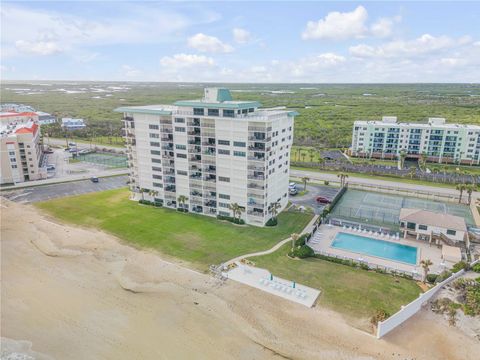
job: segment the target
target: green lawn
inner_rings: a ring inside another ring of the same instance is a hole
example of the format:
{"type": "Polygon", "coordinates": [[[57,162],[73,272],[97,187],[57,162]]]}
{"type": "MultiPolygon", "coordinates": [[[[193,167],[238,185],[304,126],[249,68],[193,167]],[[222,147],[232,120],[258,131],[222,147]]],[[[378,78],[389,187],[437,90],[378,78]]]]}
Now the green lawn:
{"type": "Polygon", "coordinates": [[[61,220],[80,225],[95,227],[111,233],[136,246],[153,248],[166,255],[185,261],[197,269],[206,270],[210,264],[217,264],[243,254],[267,249],[294,232],[300,232],[308,223],[313,215],[300,213],[283,213],[279,215],[279,225],[275,227],[267,227],[261,228],[250,226],[240,226],[201,215],[179,213],[173,210],[142,205],[128,199],[130,194],[126,188],[52,200],[35,204],[40,208],[61,220]]]}
{"type": "Polygon", "coordinates": [[[359,269],[314,258],[299,260],[290,259],[286,255],[289,249],[290,244],[286,244],[274,253],[249,259],[259,267],[268,269],[274,275],[322,290],[318,302],[319,306],[324,306],[341,313],[352,319],[371,317],[376,309],[383,309],[392,314],[399,310],[401,306],[417,298],[421,290],[414,281],[359,269]]]}

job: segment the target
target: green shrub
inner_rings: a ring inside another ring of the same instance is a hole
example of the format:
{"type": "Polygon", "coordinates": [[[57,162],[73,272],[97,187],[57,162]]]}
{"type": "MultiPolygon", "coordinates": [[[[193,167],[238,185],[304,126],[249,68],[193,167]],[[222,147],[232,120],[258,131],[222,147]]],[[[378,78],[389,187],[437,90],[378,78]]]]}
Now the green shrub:
{"type": "Polygon", "coordinates": [[[376,327],[377,326],[379,322],[383,321],[390,317],[390,315],[386,310],[382,309],[379,309],[375,311],[370,320],[370,323],[374,326],[376,327]]]}
{"type": "Polygon", "coordinates": [[[369,270],[369,266],[368,265],[364,263],[360,263],[359,267],[364,270],[369,270]]]}
{"type": "Polygon", "coordinates": [[[220,220],[225,220],[233,223],[242,225],[246,223],[245,222],[243,219],[239,219],[235,217],[233,217],[227,216],[217,215],[217,219],[220,220]]]}
{"type": "Polygon", "coordinates": [[[480,262],[478,264],[477,262],[474,266],[473,264],[472,270],[475,272],[480,273],[480,262]]]}
{"type": "Polygon", "coordinates": [[[308,235],[310,234],[304,234],[302,235],[296,240],[295,245],[296,247],[305,245],[305,244],[308,239],[308,235]]]}
{"type": "Polygon", "coordinates": [[[438,277],[438,275],[436,274],[428,274],[426,279],[427,281],[428,282],[432,284],[435,283],[438,277]]]}
{"type": "Polygon", "coordinates": [[[324,183],[325,186],[328,186],[329,185],[329,181],[327,180],[325,180],[324,183]]]}
{"type": "Polygon", "coordinates": [[[463,269],[468,270],[469,265],[468,263],[464,261],[461,261],[457,263],[452,267],[452,272],[455,273],[463,269]]]}
{"type": "Polygon", "coordinates": [[[436,283],[439,283],[450,277],[453,274],[450,271],[446,270],[445,270],[437,276],[436,283]]]}
{"type": "Polygon", "coordinates": [[[304,245],[302,246],[296,247],[294,250],[289,253],[289,256],[294,257],[300,258],[302,259],[315,256],[313,249],[306,245],[304,245]]]}
{"type": "Polygon", "coordinates": [[[275,218],[271,218],[267,221],[266,226],[276,226],[278,223],[277,219],[275,218]]]}

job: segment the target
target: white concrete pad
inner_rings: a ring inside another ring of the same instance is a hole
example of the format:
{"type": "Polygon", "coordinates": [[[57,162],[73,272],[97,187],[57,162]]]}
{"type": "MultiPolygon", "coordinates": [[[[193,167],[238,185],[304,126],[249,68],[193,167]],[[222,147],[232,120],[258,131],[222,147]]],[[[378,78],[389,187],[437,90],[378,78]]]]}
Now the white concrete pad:
{"type": "Polygon", "coordinates": [[[272,281],[270,271],[265,269],[249,266],[236,262],[237,267],[236,267],[229,271],[224,273],[225,277],[261,290],[265,291],[269,293],[303,305],[311,308],[320,294],[320,291],[294,282],[290,280],[287,280],[274,276],[272,281]]]}

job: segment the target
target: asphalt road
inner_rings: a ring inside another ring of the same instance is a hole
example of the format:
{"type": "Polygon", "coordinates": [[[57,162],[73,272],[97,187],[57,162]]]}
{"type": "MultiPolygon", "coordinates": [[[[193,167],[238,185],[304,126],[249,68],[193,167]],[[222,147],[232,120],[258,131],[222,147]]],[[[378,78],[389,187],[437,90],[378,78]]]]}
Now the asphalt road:
{"type": "Polygon", "coordinates": [[[1,193],[2,196],[12,201],[26,203],[38,202],[67,196],[78,195],[95,192],[120,188],[127,186],[128,176],[114,176],[116,177],[100,178],[98,183],[94,183],[89,180],[84,180],[32,187],[9,191],[5,191],[1,193]]]}

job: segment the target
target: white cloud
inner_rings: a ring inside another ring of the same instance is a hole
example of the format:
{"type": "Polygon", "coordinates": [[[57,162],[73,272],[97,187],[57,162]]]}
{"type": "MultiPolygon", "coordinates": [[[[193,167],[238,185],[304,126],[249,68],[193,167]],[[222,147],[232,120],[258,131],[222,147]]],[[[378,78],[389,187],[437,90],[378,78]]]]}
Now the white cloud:
{"type": "Polygon", "coordinates": [[[251,40],[251,36],[250,32],[244,29],[240,28],[234,28],[233,30],[233,34],[235,42],[239,44],[244,44],[250,41],[251,40]]]}
{"type": "Polygon", "coordinates": [[[38,55],[50,55],[59,53],[63,51],[58,43],[51,41],[43,41],[33,42],[22,40],[15,41],[15,48],[21,52],[38,55]]]}
{"type": "Polygon", "coordinates": [[[224,43],[216,37],[203,34],[204,33],[199,33],[189,38],[187,42],[188,46],[202,52],[225,53],[231,52],[234,50],[232,46],[224,43]]]}
{"type": "Polygon", "coordinates": [[[436,37],[429,34],[424,34],[413,40],[396,40],[385,43],[378,46],[373,46],[362,44],[351,46],[349,49],[350,54],[356,57],[409,57],[422,56],[436,52],[440,52],[461,46],[467,45],[472,41],[470,37],[463,37],[456,39],[446,36],[438,36],[436,37]]]}
{"type": "Polygon", "coordinates": [[[367,10],[363,6],[359,6],[351,12],[329,12],[326,17],[317,21],[309,21],[306,28],[302,34],[302,39],[331,39],[338,40],[350,38],[357,38],[362,37],[367,30],[365,23],[368,16],[367,10]]]}
{"type": "Polygon", "coordinates": [[[142,74],[143,73],[139,70],[131,66],[127,65],[122,65],[121,69],[125,77],[132,78],[136,78],[142,74]]]}
{"type": "Polygon", "coordinates": [[[172,56],[166,56],[161,58],[160,63],[163,67],[169,68],[170,70],[174,70],[182,68],[197,67],[209,67],[215,65],[214,60],[210,57],[202,55],[190,54],[185,54],[176,54],[172,56]]]}
{"type": "Polygon", "coordinates": [[[371,25],[370,31],[372,35],[383,38],[391,36],[393,32],[393,28],[395,24],[401,21],[401,17],[399,16],[395,16],[397,17],[389,18],[381,18],[371,25]]]}

